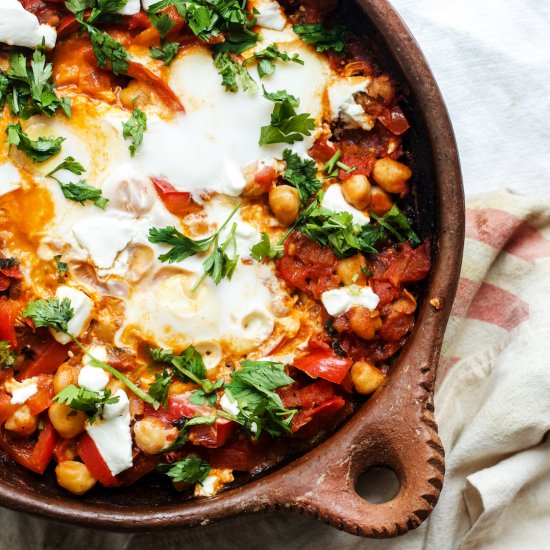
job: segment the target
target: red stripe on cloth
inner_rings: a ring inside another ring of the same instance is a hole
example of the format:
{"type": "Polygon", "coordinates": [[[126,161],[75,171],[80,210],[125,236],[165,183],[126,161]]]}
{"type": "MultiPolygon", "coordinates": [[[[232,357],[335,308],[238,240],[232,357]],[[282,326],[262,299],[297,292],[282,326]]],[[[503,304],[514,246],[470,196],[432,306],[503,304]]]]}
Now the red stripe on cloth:
{"type": "Polygon", "coordinates": [[[466,214],[466,226],[465,231],[466,237],[482,242],[494,248],[500,249],[504,246],[516,229],[522,224],[522,220],[510,213],[501,210],[490,208],[485,209],[467,209],[466,214]]]}
{"type": "Polygon", "coordinates": [[[482,321],[496,325],[506,330],[511,330],[529,318],[529,305],[514,294],[488,283],[480,283],[461,277],[452,313],[455,316],[461,316],[482,321]]]}
{"type": "Polygon", "coordinates": [[[550,257],[550,241],[545,238],[536,228],[524,221],[517,229],[504,247],[505,251],[521,258],[533,264],[537,259],[545,257],[550,257]]]}
{"type": "Polygon", "coordinates": [[[448,357],[443,357],[443,355],[440,359],[438,369],[438,379],[442,379],[447,373],[456,363],[460,361],[461,358],[456,356],[448,357]]]}
{"type": "Polygon", "coordinates": [[[537,259],[544,257],[550,257],[550,241],[543,236],[536,228],[512,214],[498,209],[486,208],[488,209],[467,209],[466,218],[466,237],[482,242],[496,249],[503,249],[508,253],[534,264],[537,259]]]}

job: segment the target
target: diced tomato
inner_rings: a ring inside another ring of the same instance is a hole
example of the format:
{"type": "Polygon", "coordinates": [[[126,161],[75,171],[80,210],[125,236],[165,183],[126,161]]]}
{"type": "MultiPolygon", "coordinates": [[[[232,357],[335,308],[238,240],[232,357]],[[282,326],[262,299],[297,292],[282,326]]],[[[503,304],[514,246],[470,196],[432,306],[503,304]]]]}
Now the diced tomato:
{"type": "Polygon", "coordinates": [[[214,414],[214,408],[206,406],[196,405],[190,402],[187,394],[170,396],[169,395],[167,403],[167,410],[162,407],[156,410],[148,404],[144,404],[144,417],[151,417],[159,419],[169,423],[185,418],[191,418],[195,416],[208,416],[214,414]]]}
{"type": "Polygon", "coordinates": [[[21,269],[19,265],[14,259],[8,258],[0,258],[0,291],[4,291],[8,289],[14,279],[18,280],[22,279],[23,275],[21,269]]]}
{"type": "Polygon", "coordinates": [[[352,171],[339,170],[339,178],[342,182],[354,175],[362,174],[360,175],[370,176],[377,158],[370,156],[357,156],[344,153],[339,161],[351,168],[356,168],[352,171]]]}
{"type": "Polygon", "coordinates": [[[281,390],[278,392],[285,407],[288,408],[294,408],[298,407],[302,409],[310,409],[332,398],[334,394],[334,386],[327,381],[321,380],[300,388],[292,387],[281,390]]]}
{"type": "Polygon", "coordinates": [[[426,241],[416,249],[412,249],[409,243],[401,243],[396,248],[383,252],[378,259],[388,266],[383,277],[397,287],[402,284],[412,283],[417,282],[423,279],[428,275],[430,268],[430,246],[429,241],[426,241]]]}
{"type": "Polygon", "coordinates": [[[297,413],[293,419],[292,429],[294,433],[301,429],[300,436],[305,437],[312,435],[318,431],[320,427],[328,422],[334,417],[335,413],[341,409],[346,403],[342,397],[338,396],[334,396],[315,408],[297,413]],[[305,426],[307,426],[307,435],[305,432],[305,426]]]}
{"type": "Polygon", "coordinates": [[[123,17],[125,26],[128,30],[145,29],[151,27],[151,22],[147,14],[143,12],[139,12],[139,13],[123,17]]]}
{"type": "Polygon", "coordinates": [[[399,297],[399,289],[387,281],[372,278],[370,282],[373,291],[379,298],[379,302],[378,306],[379,308],[391,302],[399,297]]]}
{"type": "Polygon", "coordinates": [[[393,342],[398,341],[411,331],[414,325],[414,315],[410,314],[406,314],[398,311],[393,310],[386,316],[385,316],[382,322],[382,326],[379,331],[380,337],[387,341],[393,342]]]}
{"type": "Polygon", "coordinates": [[[22,440],[14,439],[8,439],[3,429],[0,429],[0,446],[5,453],[11,458],[25,467],[36,473],[41,474],[45,471],[52,458],[57,441],[58,436],[49,419],[45,418],[43,421],[43,427],[40,431],[37,442],[34,445],[31,440],[27,439],[22,440]]]}
{"type": "Polygon", "coordinates": [[[309,291],[318,299],[324,291],[337,287],[340,279],[335,275],[336,257],[329,248],[323,247],[301,233],[293,232],[285,242],[284,255],[278,263],[280,275],[287,283],[303,291],[309,291]]]}
{"type": "Polygon", "coordinates": [[[385,109],[377,119],[389,130],[396,135],[401,135],[409,129],[409,124],[401,108],[397,105],[389,109],[385,109]]]}
{"type": "Polygon", "coordinates": [[[262,447],[253,443],[248,437],[239,437],[219,448],[209,450],[208,455],[208,462],[213,468],[230,469],[249,472],[263,459],[262,454],[262,447]]]}
{"type": "Polygon", "coordinates": [[[53,384],[53,376],[42,375],[38,377],[37,382],[38,391],[28,399],[26,403],[30,410],[31,414],[35,415],[40,413],[48,408],[54,395],[53,384]]]}
{"type": "Polygon", "coordinates": [[[191,193],[179,191],[167,181],[161,178],[155,177],[150,177],[163,203],[169,212],[177,216],[182,217],[195,212],[202,210],[202,206],[196,203],[191,197],[191,193]]]}
{"type": "Polygon", "coordinates": [[[274,167],[269,166],[265,166],[254,175],[254,181],[261,186],[267,189],[273,182],[277,177],[277,172],[274,167]]]}
{"type": "Polygon", "coordinates": [[[25,364],[17,377],[18,380],[22,380],[43,374],[52,374],[68,357],[69,346],[63,345],[52,338],[50,338],[41,346],[37,349],[34,358],[25,364]]]}
{"type": "Polygon", "coordinates": [[[0,298],[0,340],[8,341],[14,349],[17,347],[17,341],[15,329],[15,322],[21,311],[21,307],[18,302],[4,298],[0,298]]]}
{"type": "Polygon", "coordinates": [[[126,73],[129,76],[145,83],[152,87],[165,104],[173,111],[179,112],[184,112],[184,107],[179,98],[164,80],[142,64],[134,61],[129,61],[126,73]]]}
{"type": "Polygon", "coordinates": [[[79,456],[85,464],[93,477],[106,487],[116,487],[120,485],[119,480],[113,476],[108,466],[103,459],[93,440],[87,433],[83,433],[80,437],[77,444],[77,451],[79,456]]]}
{"type": "Polygon", "coordinates": [[[0,424],[2,424],[18,409],[20,405],[12,404],[11,402],[11,398],[5,391],[0,391],[0,424]]]}
{"type": "Polygon", "coordinates": [[[329,144],[325,138],[318,138],[308,152],[309,156],[318,162],[326,163],[334,156],[338,149],[334,144],[329,144]]]}
{"type": "Polygon", "coordinates": [[[66,36],[79,29],[80,25],[73,14],[69,14],[62,17],[59,22],[56,28],[57,33],[59,38],[66,36]]]}
{"type": "Polygon", "coordinates": [[[120,486],[127,486],[131,485],[147,474],[153,471],[159,462],[164,461],[162,456],[149,456],[139,453],[134,458],[132,467],[119,474],[116,479],[118,480],[120,486]]]}
{"type": "Polygon", "coordinates": [[[198,445],[213,448],[220,447],[225,444],[236,429],[237,425],[234,421],[218,417],[213,424],[207,425],[198,425],[190,428],[188,436],[189,441],[195,445],[198,445]]]}
{"type": "Polygon", "coordinates": [[[294,366],[298,369],[304,372],[313,378],[322,378],[331,382],[338,384],[344,379],[352,364],[352,360],[349,358],[338,357],[330,348],[327,350],[317,350],[295,361],[294,366]]]}

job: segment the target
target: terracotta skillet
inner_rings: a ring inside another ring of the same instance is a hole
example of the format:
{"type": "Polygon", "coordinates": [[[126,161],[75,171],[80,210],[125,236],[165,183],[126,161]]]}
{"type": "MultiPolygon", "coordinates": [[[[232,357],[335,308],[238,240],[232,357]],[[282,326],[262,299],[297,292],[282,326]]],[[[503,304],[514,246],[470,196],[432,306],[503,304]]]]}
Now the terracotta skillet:
{"type": "Polygon", "coordinates": [[[399,80],[411,91],[405,108],[412,127],[405,148],[412,152],[416,182],[415,200],[423,234],[433,236],[434,266],[420,304],[416,327],[384,385],[353,417],[324,442],[300,458],[261,478],[207,500],[185,501],[177,494],[144,482],[114,493],[105,491],[77,498],[60,489],[51,476],[38,477],[0,456],[0,505],[53,520],[118,531],[148,531],[199,525],[241,514],[280,510],[297,511],[319,519],[347,532],[368,537],[393,537],[415,528],[429,515],[439,496],[444,476],[444,456],[433,415],[433,389],[441,343],[458,281],[464,236],[464,202],[458,156],[450,122],[438,88],[422,54],[410,33],[389,3],[384,0],[357,0],[357,5],[346,0],[338,11],[345,24],[372,44],[382,67],[399,80]],[[358,477],[373,466],[387,466],[395,472],[401,486],[393,499],[383,504],[372,504],[359,497],[355,489],[358,477]],[[434,298],[439,301],[439,309],[429,303],[434,298]]]}

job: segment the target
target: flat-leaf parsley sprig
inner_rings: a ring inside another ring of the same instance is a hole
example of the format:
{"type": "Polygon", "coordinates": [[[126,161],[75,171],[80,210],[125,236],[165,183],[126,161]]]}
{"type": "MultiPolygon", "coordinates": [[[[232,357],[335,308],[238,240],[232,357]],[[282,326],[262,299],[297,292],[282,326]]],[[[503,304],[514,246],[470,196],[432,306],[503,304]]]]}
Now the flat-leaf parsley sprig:
{"type": "Polygon", "coordinates": [[[156,409],[160,406],[159,402],[148,394],[139,388],[124,375],[110,365],[95,358],[68,329],[68,324],[75,314],[70,301],[67,297],[62,300],[55,298],[46,298],[32,301],[28,303],[22,314],[23,317],[32,319],[36,328],[46,327],[62,333],[68,336],[90,359],[90,364],[103,369],[125,384],[129,389],[141,399],[152,406],[156,409]]]}

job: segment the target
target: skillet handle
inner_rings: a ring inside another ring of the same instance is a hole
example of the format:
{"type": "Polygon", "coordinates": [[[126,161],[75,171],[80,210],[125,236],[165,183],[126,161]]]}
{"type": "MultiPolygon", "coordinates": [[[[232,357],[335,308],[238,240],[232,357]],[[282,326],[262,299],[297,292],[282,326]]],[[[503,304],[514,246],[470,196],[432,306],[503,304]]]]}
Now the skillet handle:
{"type": "MultiPolygon", "coordinates": [[[[283,487],[279,486],[273,493],[277,496],[277,508],[299,511],[353,534],[376,538],[385,538],[399,535],[417,527],[427,518],[437,501],[442,487],[444,474],[444,452],[438,435],[433,413],[431,381],[419,379],[411,388],[409,376],[404,375],[375,394],[364,407],[363,423],[360,430],[348,424],[340,430],[338,444],[322,444],[308,460],[300,460],[299,466],[284,477],[283,487]],[[364,500],[356,491],[357,479],[372,467],[385,467],[393,470],[399,482],[399,491],[389,502],[375,504],[364,500]],[[349,450],[345,455],[343,449],[349,450]]],[[[413,370],[419,374],[419,368],[413,370]]]]}

